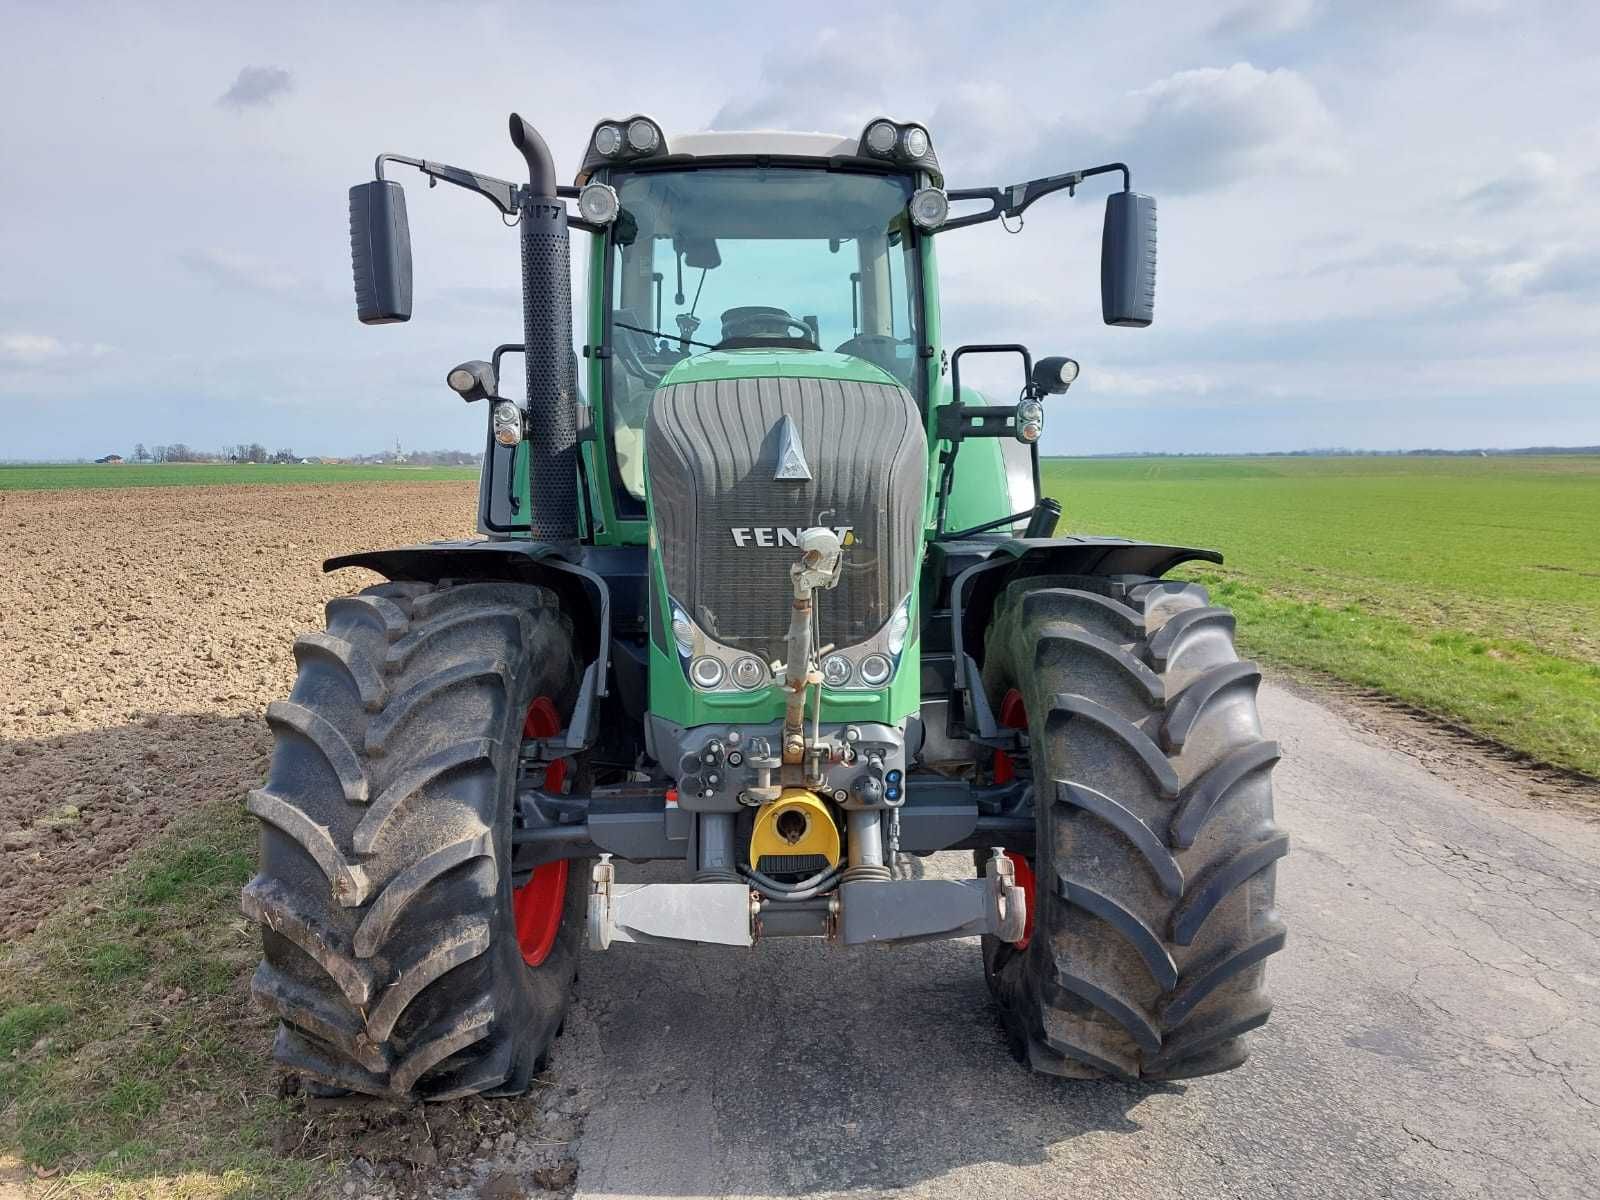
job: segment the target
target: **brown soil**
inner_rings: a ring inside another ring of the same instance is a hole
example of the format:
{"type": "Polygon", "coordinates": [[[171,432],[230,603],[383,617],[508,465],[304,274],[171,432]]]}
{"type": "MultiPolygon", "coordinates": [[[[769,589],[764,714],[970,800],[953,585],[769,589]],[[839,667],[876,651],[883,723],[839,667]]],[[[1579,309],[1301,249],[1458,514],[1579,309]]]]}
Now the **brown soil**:
{"type": "Polygon", "coordinates": [[[173,816],[205,800],[242,795],[261,780],[270,739],[260,715],[267,703],[286,694],[294,676],[290,646],[297,633],[320,627],[324,601],[375,581],[360,569],[323,575],[320,562],[335,553],[471,534],[476,495],[472,483],[242,488],[161,488],[106,491],[0,492],[0,938],[8,940],[33,928],[65,892],[102,877],[162,830],[173,816]]]}

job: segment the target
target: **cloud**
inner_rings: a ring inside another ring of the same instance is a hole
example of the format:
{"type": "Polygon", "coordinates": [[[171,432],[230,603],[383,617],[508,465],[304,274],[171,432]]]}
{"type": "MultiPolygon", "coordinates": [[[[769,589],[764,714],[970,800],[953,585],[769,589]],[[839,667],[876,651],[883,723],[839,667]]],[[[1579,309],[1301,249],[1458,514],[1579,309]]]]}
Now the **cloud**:
{"type": "Polygon", "coordinates": [[[1242,177],[1271,173],[1316,173],[1340,170],[1345,164],[1335,121],[1310,81],[1292,69],[1263,70],[1245,61],[1226,67],[1181,71],[1132,94],[1139,112],[1123,141],[1137,150],[1136,161],[1150,164],[1164,180],[1163,191],[1200,192],[1242,177]]]}
{"type": "Polygon", "coordinates": [[[258,66],[247,66],[242,68],[233,84],[216,100],[219,106],[240,111],[249,108],[270,106],[276,99],[292,90],[292,78],[290,72],[280,67],[258,66]]]}
{"type": "Polygon", "coordinates": [[[1318,7],[1318,0],[1246,0],[1230,7],[1218,17],[1211,30],[1213,35],[1221,39],[1271,37],[1293,32],[1309,24],[1318,7]]]}
{"type": "MultiPolygon", "coordinates": [[[[751,93],[723,104],[708,126],[720,130],[774,128],[846,133],[862,128],[873,116],[885,115],[889,89],[881,39],[859,29],[847,33],[829,28],[819,31],[810,47],[781,49],[764,57],[759,86],[751,93]]],[[[906,68],[905,53],[899,52],[899,67],[906,68]]]]}
{"type": "Polygon", "coordinates": [[[1573,251],[1562,249],[1548,254],[1539,262],[1520,274],[1515,281],[1519,294],[1531,296],[1554,295],[1579,296],[1593,296],[1600,293],[1600,251],[1588,249],[1573,251]]]}
{"type": "Polygon", "coordinates": [[[1342,170],[1346,166],[1340,127],[1312,84],[1302,73],[1286,68],[1263,70],[1246,61],[1231,65],[1179,71],[1135,91],[1098,112],[1073,116],[1039,127],[1016,121],[1014,104],[1000,86],[976,84],[961,87],[936,110],[932,123],[942,146],[988,166],[1020,162],[1029,174],[1061,170],[1063,147],[1072,147],[1074,160],[1086,164],[1112,158],[1134,164],[1138,186],[1173,195],[1209,191],[1241,178],[1269,174],[1311,174],[1342,170]],[[1032,132],[1029,147],[1016,146],[1019,130],[1032,132]]]}
{"type": "Polygon", "coordinates": [[[52,336],[23,332],[0,333],[0,360],[10,363],[30,365],[58,357],[66,353],[66,347],[59,339],[52,336]]]}
{"type": "Polygon", "coordinates": [[[1491,178],[1467,190],[1460,199],[1464,205],[1482,212],[1495,212],[1523,206],[1533,200],[1550,198],[1563,192],[1571,181],[1571,174],[1552,154],[1535,150],[1516,155],[1516,169],[1491,178]]]}
{"type": "Polygon", "coordinates": [[[195,274],[226,290],[240,290],[273,295],[282,295],[303,291],[307,285],[297,276],[257,256],[217,249],[199,249],[180,253],[177,258],[181,264],[195,274]]]}

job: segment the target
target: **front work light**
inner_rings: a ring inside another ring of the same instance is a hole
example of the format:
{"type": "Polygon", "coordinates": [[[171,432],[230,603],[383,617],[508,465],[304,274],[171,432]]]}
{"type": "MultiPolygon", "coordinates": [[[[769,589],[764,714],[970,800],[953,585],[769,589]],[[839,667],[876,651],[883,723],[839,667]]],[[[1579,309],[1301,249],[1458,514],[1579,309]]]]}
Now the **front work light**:
{"type": "Polygon", "coordinates": [[[593,138],[593,144],[596,151],[607,157],[615,156],[622,148],[624,139],[622,131],[616,125],[604,124],[596,128],[593,138]]]}
{"type": "Polygon", "coordinates": [[[495,373],[491,364],[481,360],[469,360],[452,369],[447,375],[447,385],[468,403],[495,396],[497,383],[495,373]]]}
{"type": "Polygon", "coordinates": [[[919,159],[925,156],[928,152],[930,144],[927,132],[919,126],[907,126],[901,137],[901,146],[906,156],[912,159],[919,159]]]}
{"type": "Polygon", "coordinates": [[[1079,364],[1073,359],[1063,356],[1049,356],[1038,360],[1033,367],[1031,382],[1036,394],[1061,394],[1066,392],[1079,375],[1079,364]]]}
{"type": "Polygon", "coordinates": [[[605,183],[591,182],[583,187],[579,194],[578,201],[579,214],[584,219],[596,225],[608,225],[617,217],[620,207],[619,199],[615,189],[605,183]]]}
{"type": "Polygon", "coordinates": [[[909,209],[912,220],[919,228],[932,231],[942,226],[948,216],[949,202],[946,194],[942,189],[931,187],[919,189],[914,192],[909,203],[909,209]]]}
{"type": "Polygon", "coordinates": [[[639,153],[647,153],[655,149],[659,142],[660,136],[655,126],[648,120],[638,117],[628,124],[627,138],[630,148],[639,153]]]}
{"type": "Polygon", "coordinates": [[[877,121],[868,128],[865,135],[865,142],[868,149],[879,155],[888,155],[892,153],[898,140],[898,132],[895,126],[887,121],[877,121]]]}

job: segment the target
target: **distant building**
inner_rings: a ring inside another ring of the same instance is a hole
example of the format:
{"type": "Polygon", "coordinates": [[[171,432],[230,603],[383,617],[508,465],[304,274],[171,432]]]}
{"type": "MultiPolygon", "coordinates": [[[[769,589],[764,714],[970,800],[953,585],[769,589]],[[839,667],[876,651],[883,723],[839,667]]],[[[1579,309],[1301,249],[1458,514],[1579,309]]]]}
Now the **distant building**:
{"type": "Polygon", "coordinates": [[[123,456],[113,453],[94,460],[95,464],[122,464],[124,460],[123,456]]]}

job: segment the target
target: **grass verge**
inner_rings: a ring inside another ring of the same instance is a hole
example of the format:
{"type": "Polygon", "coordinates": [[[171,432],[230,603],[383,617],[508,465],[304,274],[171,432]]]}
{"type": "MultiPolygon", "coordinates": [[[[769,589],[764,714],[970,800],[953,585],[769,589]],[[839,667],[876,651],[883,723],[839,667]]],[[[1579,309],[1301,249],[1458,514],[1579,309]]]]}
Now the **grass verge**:
{"type": "Polygon", "coordinates": [[[1335,606],[1269,595],[1256,586],[1206,572],[1180,572],[1208,586],[1214,601],[1233,609],[1238,619],[1241,651],[1264,661],[1321,672],[1341,680],[1374,689],[1454,721],[1483,736],[1544,761],[1600,778],[1600,665],[1548,655],[1523,639],[1417,628],[1402,620],[1365,611],[1358,602],[1335,606]]]}
{"type": "Polygon", "coordinates": [[[1600,777],[1600,558],[1592,535],[1600,502],[1600,456],[1476,458],[1418,456],[1301,458],[1050,460],[1042,466],[1046,491],[1062,501],[1067,515],[1062,528],[1221,549],[1227,564],[1184,571],[1210,584],[1218,601],[1237,609],[1241,647],[1258,658],[1381,691],[1542,761],[1600,777]]]}
{"type": "Polygon", "coordinates": [[[0,1150],[63,1193],[115,1196],[193,1197],[302,1195],[328,1174],[326,1164],[281,1155],[275,1142],[287,1125],[291,1102],[278,1097],[274,1073],[266,1057],[272,1023],[251,1004],[247,983],[257,956],[256,937],[237,910],[237,893],[253,869],[253,825],[234,802],[218,802],[191,813],[98,890],[77,895],[55,917],[0,956],[0,1150]]]}

